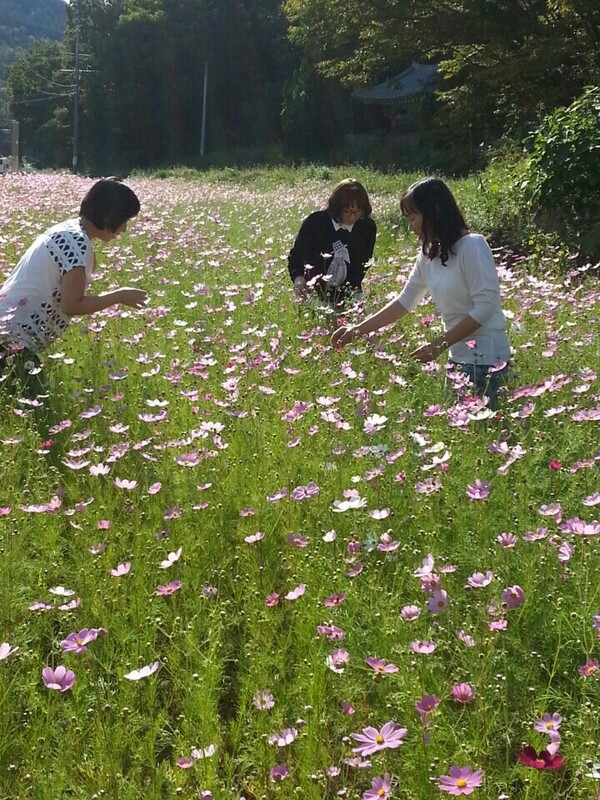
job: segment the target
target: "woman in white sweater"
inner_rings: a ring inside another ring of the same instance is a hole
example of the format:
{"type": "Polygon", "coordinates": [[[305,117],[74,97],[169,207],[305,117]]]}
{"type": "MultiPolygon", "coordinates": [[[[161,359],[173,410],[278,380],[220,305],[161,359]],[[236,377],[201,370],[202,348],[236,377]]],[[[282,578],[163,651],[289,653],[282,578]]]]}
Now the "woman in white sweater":
{"type": "Polygon", "coordinates": [[[420,238],[422,245],[409,278],[401,294],[382,309],[354,326],[340,326],[331,337],[333,345],[345,345],[359,335],[365,335],[392,324],[415,308],[427,292],[431,296],[443,319],[444,333],[411,353],[412,358],[422,362],[434,360],[449,349],[449,361],[468,375],[476,390],[494,398],[507,373],[510,349],[505,329],[505,320],[501,305],[499,282],[493,255],[484,236],[471,233],[451,191],[441,179],[428,177],[410,186],[401,199],[400,206],[411,231],[420,238]]]}

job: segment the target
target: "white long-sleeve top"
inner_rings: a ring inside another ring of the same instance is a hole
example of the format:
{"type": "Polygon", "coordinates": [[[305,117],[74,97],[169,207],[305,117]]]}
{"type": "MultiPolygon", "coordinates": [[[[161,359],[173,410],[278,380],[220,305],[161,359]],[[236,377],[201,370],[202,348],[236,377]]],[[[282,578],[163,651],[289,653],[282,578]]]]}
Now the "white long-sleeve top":
{"type": "Polygon", "coordinates": [[[446,264],[442,265],[440,257],[430,260],[420,251],[405,287],[397,299],[407,311],[412,311],[428,292],[442,317],[445,331],[449,330],[468,315],[481,325],[468,339],[459,341],[450,348],[450,359],[456,362],[491,366],[510,359],[510,347],[505,328],[505,319],[501,305],[499,280],[493,254],[483,235],[469,233],[461,237],[453,246],[446,264]],[[475,348],[468,347],[465,341],[475,341],[475,348]]]}

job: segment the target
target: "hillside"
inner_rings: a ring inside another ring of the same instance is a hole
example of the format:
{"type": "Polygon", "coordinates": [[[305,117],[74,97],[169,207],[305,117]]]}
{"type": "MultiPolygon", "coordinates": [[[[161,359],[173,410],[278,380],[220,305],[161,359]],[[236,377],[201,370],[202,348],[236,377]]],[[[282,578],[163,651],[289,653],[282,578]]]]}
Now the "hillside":
{"type": "Polygon", "coordinates": [[[36,39],[58,40],[62,38],[66,20],[66,5],[64,0],[2,0],[0,24],[0,85],[4,82],[8,65],[25,50],[36,39]]]}

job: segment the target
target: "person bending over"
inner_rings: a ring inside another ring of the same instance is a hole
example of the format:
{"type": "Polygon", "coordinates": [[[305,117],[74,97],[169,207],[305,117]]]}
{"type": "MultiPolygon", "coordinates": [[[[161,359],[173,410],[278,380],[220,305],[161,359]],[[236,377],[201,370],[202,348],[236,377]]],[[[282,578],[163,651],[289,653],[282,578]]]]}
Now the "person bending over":
{"type": "Polygon", "coordinates": [[[471,232],[448,186],[440,178],[428,177],[411,185],[401,199],[400,206],[409,228],[421,241],[420,250],[407,282],[401,294],[380,310],[356,325],[339,327],[332,336],[333,345],[345,345],[359,335],[365,335],[394,323],[416,307],[426,294],[430,295],[442,317],[444,333],[411,353],[411,357],[421,362],[433,361],[449,349],[449,359],[455,368],[466,373],[476,390],[495,400],[496,392],[505,379],[511,352],[505,329],[505,318],[502,310],[498,275],[491,250],[484,236],[471,232]]]}
{"type": "Polygon", "coordinates": [[[362,300],[362,282],[373,254],[377,230],[375,222],[371,217],[372,209],[367,192],[361,183],[354,179],[345,179],[336,185],[330,195],[326,209],[313,212],[303,222],[288,257],[288,269],[297,295],[304,300],[311,291],[316,291],[320,297],[336,306],[342,307],[349,294],[354,300],[362,300]]]}
{"type": "Polygon", "coordinates": [[[140,203],[133,190],[116,178],[105,178],[93,184],[81,202],[79,216],[54,225],[36,238],[0,288],[0,376],[7,377],[10,371],[29,362],[39,367],[39,355],[63,334],[74,316],[93,314],[116,304],[139,308],[144,307],[148,294],[141,289],[124,287],[101,294],[87,294],[87,287],[95,266],[95,255],[92,245],[94,239],[109,243],[127,229],[127,222],[139,213],[140,203]]]}

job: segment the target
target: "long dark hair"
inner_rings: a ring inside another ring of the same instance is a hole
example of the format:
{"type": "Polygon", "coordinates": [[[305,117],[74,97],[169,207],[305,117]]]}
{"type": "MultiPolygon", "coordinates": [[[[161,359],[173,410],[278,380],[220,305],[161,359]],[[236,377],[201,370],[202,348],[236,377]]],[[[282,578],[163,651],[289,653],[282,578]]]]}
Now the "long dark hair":
{"type": "Polygon", "coordinates": [[[115,177],[99,179],[88,191],[81,202],[80,215],[92,222],[94,226],[100,230],[110,229],[114,234],[125,222],[137,215],[140,210],[140,202],[132,189],[115,177]]]}
{"type": "Polygon", "coordinates": [[[430,259],[440,258],[442,264],[446,264],[453,246],[469,227],[450,189],[440,178],[427,177],[411,185],[400,199],[400,207],[403,214],[416,212],[422,215],[422,251],[430,259]]]}

